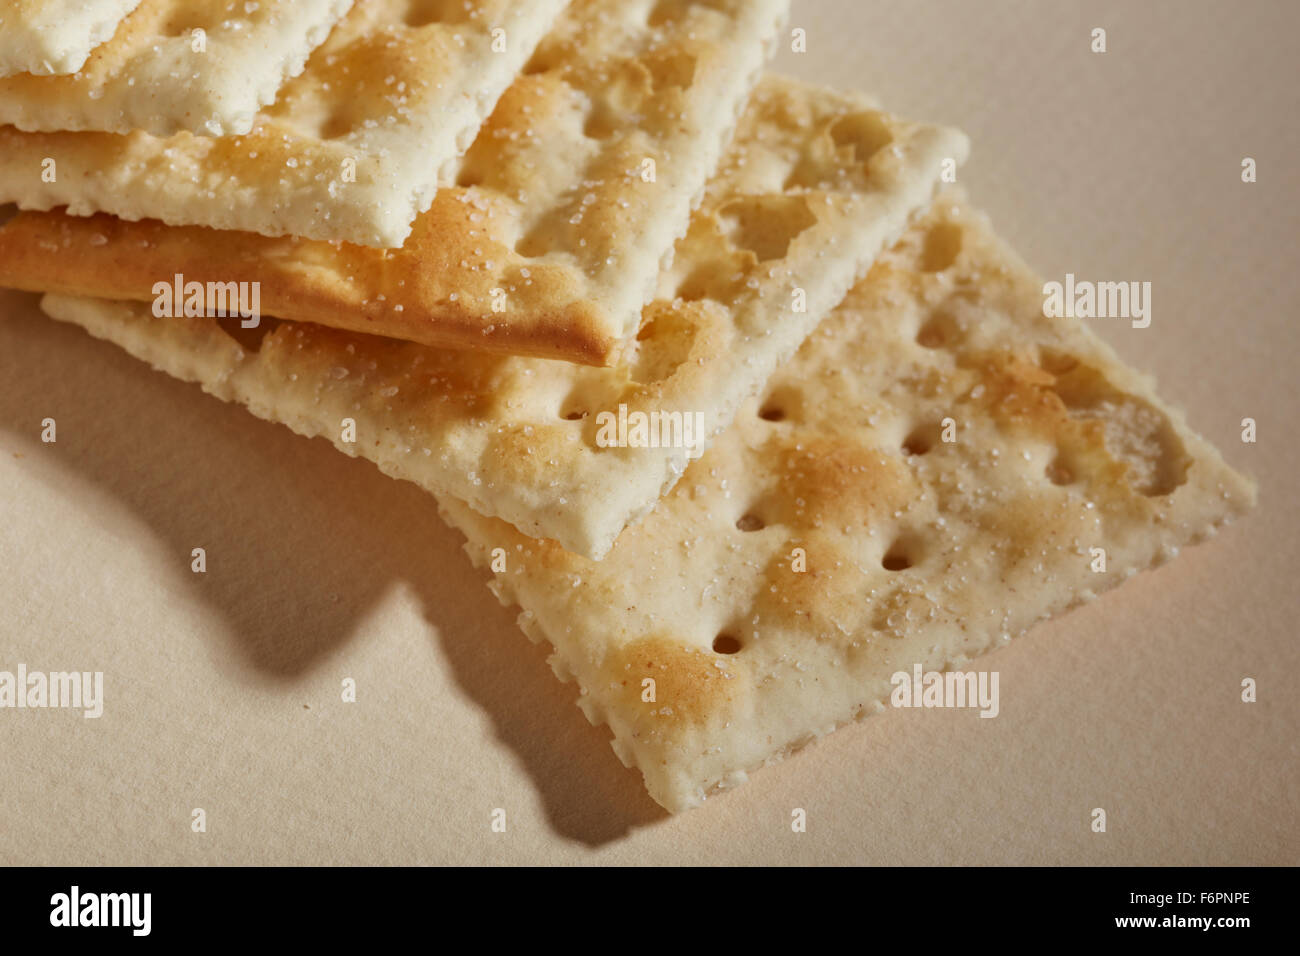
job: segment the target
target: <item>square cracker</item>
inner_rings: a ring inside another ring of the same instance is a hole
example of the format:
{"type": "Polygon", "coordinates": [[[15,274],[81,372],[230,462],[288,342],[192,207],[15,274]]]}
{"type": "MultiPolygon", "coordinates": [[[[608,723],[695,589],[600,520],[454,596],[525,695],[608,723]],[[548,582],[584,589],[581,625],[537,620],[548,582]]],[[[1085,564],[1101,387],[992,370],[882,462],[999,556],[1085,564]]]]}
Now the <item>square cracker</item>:
{"type": "Polygon", "coordinates": [[[0,78],[19,73],[42,75],[71,74],[80,70],[93,49],[110,38],[121,20],[139,4],[141,0],[0,0],[0,78]]]}
{"type": "Polygon", "coordinates": [[[30,132],[0,126],[0,199],[38,210],[64,205],[75,215],[105,210],[130,219],[149,217],[171,222],[397,246],[405,237],[416,214],[430,203],[440,173],[449,171],[566,4],[565,0],[359,0],[297,75],[283,85],[275,102],[257,114],[247,134],[215,138],[182,131],[164,138],[145,132],[30,132]],[[41,176],[46,158],[56,162],[57,177],[41,176]]]}
{"type": "MultiPolygon", "coordinates": [[[[652,295],[661,262],[687,227],[692,206],[707,182],[786,8],[784,0],[714,2],[577,0],[503,99],[460,166],[459,185],[439,189],[400,250],[195,229],[170,229],[156,222],[126,223],[103,216],[81,222],[54,215],[18,222],[1,252],[7,281],[100,297],[152,300],[154,282],[179,272],[194,281],[259,281],[266,313],[447,347],[476,348],[608,365],[638,327],[642,308],[652,295]],[[33,255],[27,240],[57,241],[66,254],[51,260],[33,255]],[[641,174],[654,159],[653,183],[641,174]]],[[[384,190],[354,209],[367,192],[357,181],[323,196],[304,191],[302,217],[293,219],[293,231],[303,233],[313,204],[329,211],[318,230],[359,239],[394,239],[408,224],[382,203],[384,190]],[[393,218],[379,235],[367,230],[376,209],[393,218]]],[[[203,219],[209,225],[251,225],[224,191],[217,194],[221,220],[203,219]]],[[[440,149],[410,145],[399,156],[432,175],[440,149]]],[[[85,187],[80,178],[72,184],[26,205],[69,199],[85,187]]],[[[4,133],[0,131],[0,183],[22,162],[3,158],[4,133]]],[[[255,190],[246,193],[259,221],[270,213],[255,190]]],[[[158,215],[156,206],[117,206],[118,213],[158,215]]],[[[314,66],[285,93],[288,104],[314,73],[314,66]]]]}
{"type": "Polygon", "coordinates": [[[309,53],[323,41],[331,28],[347,11],[354,0],[184,0],[142,0],[72,75],[17,75],[0,79],[0,123],[34,131],[93,130],[126,133],[137,129],[163,136],[186,129],[218,135],[248,131],[259,108],[271,102],[285,79],[300,72],[309,53]],[[204,30],[203,47],[199,48],[197,30],[204,30]]]}
{"type": "Polygon", "coordinates": [[[894,673],[958,667],[1050,615],[1087,600],[1141,569],[1165,562],[1253,504],[1256,489],[1155,395],[1150,380],[1124,366],[1110,349],[1078,322],[1043,318],[1042,283],[991,233],[983,217],[953,200],[940,200],[926,221],[885,257],[709,451],[645,521],[625,533],[605,560],[597,564],[525,536],[450,499],[443,514],[466,534],[474,562],[497,572],[492,587],[503,603],[521,606],[520,625],[531,638],[550,642],[554,670],[581,685],[580,705],[594,723],[608,723],[620,758],[641,770],[651,796],[670,811],[683,810],[849,720],[884,708],[894,673]],[[955,443],[941,440],[943,419],[955,421],[955,443]],[[657,685],[654,703],[641,700],[647,677],[657,685]],[[1095,548],[1105,549],[1105,571],[1094,571],[1095,548]]]}
{"type": "MultiPolygon", "coordinates": [[[[387,247],[401,246],[439,187],[464,186],[440,198],[438,213],[423,227],[436,248],[455,249],[455,256],[405,264],[418,275],[427,266],[450,278],[414,296],[413,307],[438,308],[448,324],[476,322],[491,312],[496,287],[511,295],[510,316],[542,315],[557,329],[584,322],[612,335],[626,332],[651,294],[659,262],[682,232],[787,13],[789,0],[575,0],[540,47],[534,49],[562,0],[364,0],[247,135],[226,143],[182,134],[169,139],[64,133],[40,135],[0,129],[0,198],[33,210],[65,205],[74,215],[102,211],[134,219],[387,247]],[[522,68],[523,74],[470,158],[460,162],[477,129],[522,68]],[[58,160],[59,182],[46,184],[38,174],[43,156],[58,160]],[[496,28],[505,29],[506,52],[492,53],[496,28]],[[416,12],[416,24],[434,12],[447,18],[416,27],[404,24],[416,12]],[[458,299],[448,294],[460,284],[473,292],[458,299]]],[[[396,319],[384,303],[386,259],[356,250],[295,249],[282,243],[258,246],[257,255],[287,255],[315,277],[314,294],[343,310],[396,319]]],[[[249,236],[211,238],[214,251],[249,244],[249,236]]]]}
{"type": "Polygon", "coordinates": [[[52,296],[48,308],[163,370],[307,435],[324,435],[347,454],[365,456],[391,476],[411,480],[434,493],[454,496],[533,535],[554,538],[573,551],[599,558],[627,524],[648,511],[744,400],[758,389],[931,198],[946,162],[965,158],[967,139],[956,131],[905,121],[877,110],[869,100],[768,77],[752,99],[730,151],[662,281],[661,297],[646,308],[645,323],[624,363],[612,368],[581,367],[567,362],[451,351],[301,322],[284,322],[256,342],[236,343],[213,318],[158,318],[142,303],[103,304],[52,296]],[[615,416],[622,405],[632,413],[699,413],[689,445],[684,431],[665,447],[608,447],[601,442],[602,412],[615,416]],[[356,422],[356,442],[343,441],[341,421],[356,422]]]}

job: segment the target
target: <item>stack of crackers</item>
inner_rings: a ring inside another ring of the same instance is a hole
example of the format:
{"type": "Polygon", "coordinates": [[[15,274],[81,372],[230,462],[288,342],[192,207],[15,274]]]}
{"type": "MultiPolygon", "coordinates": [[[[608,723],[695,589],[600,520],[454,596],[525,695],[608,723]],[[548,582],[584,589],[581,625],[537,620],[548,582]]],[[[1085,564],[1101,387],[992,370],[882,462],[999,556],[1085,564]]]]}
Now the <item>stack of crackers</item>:
{"type": "Polygon", "coordinates": [[[815,738],[887,704],[897,672],[949,670],[1201,539],[1253,504],[1255,489],[1078,320],[1045,316],[1042,285],[953,184],[969,145],[961,132],[896,115],[870,97],[763,74],[768,53],[790,39],[785,0],[0,0],[0,200],[23,210],[0,227],[0,284],[43,293],[42,308],[162,370],[427,489],[530,638],[549,643],[557,676],[577,682],[583,712],[612,731],[614,750],[670,812],[692,807],[815,738]]]}

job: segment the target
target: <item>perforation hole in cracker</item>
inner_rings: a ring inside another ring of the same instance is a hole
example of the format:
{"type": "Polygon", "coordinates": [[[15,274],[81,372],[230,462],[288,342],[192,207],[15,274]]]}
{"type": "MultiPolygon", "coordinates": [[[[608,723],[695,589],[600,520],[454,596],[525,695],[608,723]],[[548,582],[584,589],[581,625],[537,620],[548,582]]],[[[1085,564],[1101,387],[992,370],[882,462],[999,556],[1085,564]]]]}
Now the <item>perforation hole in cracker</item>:
{"type": "Polygon", "coordinates": [[[738,653],[742,648],[742,643],[737,636],[729,632],[722,632],[715,637],[712,643],[712,648],[715,653],[723,655],[730,655],[738,653]]]}
{"type": "Polygon", "coordinates": [[[896,539],[881,559],[881,565],[886,571],[893,572],[904,571],[916,565],[920,559],[920,548],[919,543],[914,537],[905,535],[896,539]]]}

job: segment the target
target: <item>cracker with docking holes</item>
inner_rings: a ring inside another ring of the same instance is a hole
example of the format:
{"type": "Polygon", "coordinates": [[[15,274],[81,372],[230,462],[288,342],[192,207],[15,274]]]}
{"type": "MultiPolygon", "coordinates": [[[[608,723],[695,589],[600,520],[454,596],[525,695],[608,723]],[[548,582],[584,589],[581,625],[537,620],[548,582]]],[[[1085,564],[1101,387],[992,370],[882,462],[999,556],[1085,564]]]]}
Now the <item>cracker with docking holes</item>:
{"type": "Polygon", "coordinates": [[[123,18],[139,4],[141,0],[0,0],[0,78],[20,73],[40,75],[67,75],[80,70],[93,49],[110,38],[123,18]]]}
{"type": "MultiPolygon", "coordinates": [[[[562,335],[596,331],[612,337],[629,332],[650,295],[660,262],[683,231],[786,14],[789,0],[576,0],[557,21],[561,0],[438,0],[362,0],[247,136],[220,140],[182,134],[168,139],[81,133],[29,134],[0,128],[0,198],[34,210],[66,205],[71,213],[109,212],[123,218],[388,247],[402,246],[417,214],[438,203],[417,237],[448,252],[419,265],[443,269],[430,287],[412,290],[413,305],[438,309],[447,324],[480,323],[503,308],[496,289],[508,295],[507,319],[541,315],[562,335]],[[463,158],[499,95],[514,83],[492,126],[463,158]],[[40,179],[42,156],[58,163],[58,181],[40,179]],[[413,10],[448,18],[411,26],[413,10]],[[451,298],[447,281],[468,285],[465,294],[451,298]]],[[[328,250],[309,246],[300,265],[325,299],[345,298],[347,308],[400,325],[402,312],[389,299],[406,276],[390,277],[387,258],[356,251],[328,250]]],[[[257,257],[301,254],[292,246],[235,235],[211,239],[219,255],[223,243],[257,257]]]]}
{"type": "Polygon", "coordinates": [[[222,320],[245,340],[236,343],[217,319],[157,317],[145,303],[79,304],[65,297],[51,299],[51,309],[172,375],[201,383],[206,390],[304,434],[325,436],[346,454],[368,457],[387,473],[508,520],[528,535],[554,538],[573,551],[599,558],[626,525],[646,513],[747,397],[754,394],[918,212],[928,205],[945,167],[964,158],[968,142],[959,132],[903,120],[878,110],[864,99],[768,77],[750,102],[735,140],[669,270],[624,363],[611,368],[585,367],[566,362],[448,350],[306,323],[261,321],[258,340],[240,331],[238,321],[222,320]],[[626,423],[655,419],[669,431],[643,435],[605,428],[622,410],[626,423]],[[342,420],[356,422],[356,441],[345,441],[342,420]]]}
{"type": "Polygon", "coordinates": [[[582,688],[579,703],[592,722],[609,724],[619,757],[642,773],[651,796],[670,811],[686,809],[849,720],[883,709],[899,672],[953,670],[1031,626],[1171,557],[1254,504],[1255,488],[1154,394],[1151,380],[1123,366],[1111,349],[1075,320],[1043,318],[1042,284],[990,231],[983,217],[953,200],[940,199],[928,219],[882,260],[840,307],[645,521],[625,532],[603,562],[590,562],[447,499],[443,514],[463,531],[476,564],[496,570],[492,587],[504,604],[520,606],[519,624],[531,638],[552,644],[554,671],[582,688]]]}
{"type": "Polygon", "coordinates": [[[261,0],[256,4],[239,0],[142,0],[72,75],[17,75],[0,78],[0,123],[31,131],[89,130],[128,133],[136,129],[165,136],[183,129],[219,135],[248,132],[258,109],[272,102],[284,81],[300,72],[308,56],[352,5],[352,0],[261,0]]]}

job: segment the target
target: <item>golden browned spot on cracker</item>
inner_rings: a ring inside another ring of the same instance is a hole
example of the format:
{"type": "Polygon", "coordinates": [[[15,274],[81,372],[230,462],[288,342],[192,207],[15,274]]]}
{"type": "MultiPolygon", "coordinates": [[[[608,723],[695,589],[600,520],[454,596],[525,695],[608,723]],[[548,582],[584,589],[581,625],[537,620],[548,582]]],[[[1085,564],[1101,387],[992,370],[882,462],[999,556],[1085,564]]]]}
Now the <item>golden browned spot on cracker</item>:
{"type": "Polygon", "coordinates": [[[620,709],[644,715],[648,719],[676,724],[699,724],[715,719],[737,706],[749,690],[744,669],[729,659],[744,654],[743,641],[738,651],[724,643],[722,653],[689,645],[670,637],[652,635],[612,648],[601,671],[620,699],[620,709]],[[654,681],[654,702],[642,702],[645,689],[643,681],[648,678],[654,681]]]}
{"type": "Polygon", "coordinates": [[[844,442],[834,437],[805,437],[796,444],[782,449],[778,469],[779,491],[765,509],[768,522],[786,524],[793,528],[816,528],[827,524],[861,527],[888,520],[893,513],[905,507],[918,490],[915,479],[897,455],[844,442]]]}

